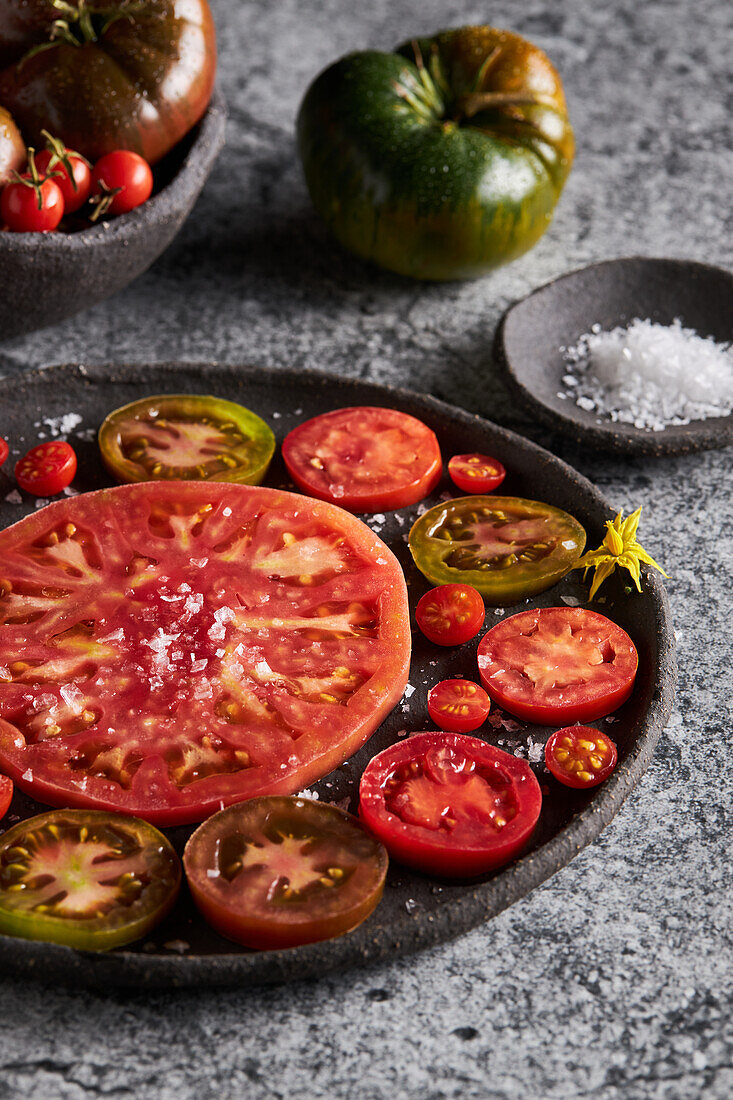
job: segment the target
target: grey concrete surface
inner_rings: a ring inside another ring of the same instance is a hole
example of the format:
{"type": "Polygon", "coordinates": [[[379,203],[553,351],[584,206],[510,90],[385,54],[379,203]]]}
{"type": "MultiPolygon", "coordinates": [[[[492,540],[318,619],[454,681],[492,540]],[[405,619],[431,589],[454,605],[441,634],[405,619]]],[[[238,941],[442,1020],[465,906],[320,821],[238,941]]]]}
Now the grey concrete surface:
{"type": "Polygon", "coordinates": [[[535,437],[592,477],[616,507],[644,505],[641,541],[666,566],[679,646],[680,678],[677,706],[647,776],[601,839],[540,889],[487,925],[438,949],[390,963],[273,990],[175,995],[100,995],[3,981],[0,985],[0,1099],[71,1100],[97,1096],[178,1098],[233,1097],[478,1097],[565,1100],[582,1097],[722,1100],[732,1095],[730,842],[731,648],[733,525],[730,450],[666,460],[613,459],[572,448],[559,436],[542,433],[512,404],[491,365],[489,349],[497,319],[508,304],[559,273],[601,258],[634,253],[695,258],[733,267],[730,43],[733,17],[728,0],[609,0],[498,0],[489,6],[462,0],[377,0],[359,5],[335,0],[213,0],[221,44],[221,83],[230,105],[229,143],[181,237],[151,270],[121,295],[54,329],[0,345],[0,374],[59,361],[206,359],[313,368],[401,383],[440,395],[535,437]],[[354,47],[388,47],[414,33],[487,19],[530,36],[547,50],[563,75],[578,142],[577,161],[550,232],[528,256],[489,278],[467,285],[422,286],[369,270],[332,247],[310,210],[294,149],[293,119],[306,82],[331,59],[354,47]]]}

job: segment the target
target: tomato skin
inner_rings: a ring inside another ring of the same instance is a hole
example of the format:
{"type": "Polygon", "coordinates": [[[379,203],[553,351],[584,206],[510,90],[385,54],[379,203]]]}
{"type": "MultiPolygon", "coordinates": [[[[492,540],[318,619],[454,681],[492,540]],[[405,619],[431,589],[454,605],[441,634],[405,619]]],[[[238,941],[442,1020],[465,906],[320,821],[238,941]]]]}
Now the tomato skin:
{"type": "Polygon", "coordinates": [[[485,690],[471,681],[459,679],[442,680],[428,691],[428,710],[431,720],[441,729],[451,732],[466,733],[476,730],[484,723],[490,712],[490,700],[485,690]]]}
{"type": "Polygon", "coordinates": [[[480,740],[455,733],[429,732],[414,735],[382,751],[370,761],[361,779],[359,813],[366,825],[383,843],[392,857],[410,867],[447,878],[465,878],[487,873],[509,862],[525,847],[537,823],[542,803],[540,785],[526,762],[480,740]],[[455,819],[454,826],[432,828],[400,816],[388,808],[390,786],[403,775],[410,779],[417,777],[442,799],[455,819]],[[488,795],[489,802],[466,801],[475,790],[477,777],[488,795]],[[438,783],[441,771],[448,775],[448,783],[438,783]],[[483,773],[493,780],[492,787],[480,778],[483,773]],[[503,825],[492,824],[504,812],[503,825]],[[461,814],[461,793],[466,812],[461,814]],[[490,805],[490,821],[485,820],[490,805]]]}
{"type": "Polygon", "coordinates": [[[368,917],[382,897],[388,861],[384,847],[355,818],[336,807],[301,798],[268,797],[234,805],[208,819],[190,837],[183,856],[186,875],[194,901],[208,923],[227,938],[257,950],[277,950],[328,939],[354,929],[368,917]],[[223,856],[229,846],[241,865],[249,850],[256,850],[258,863],[228,875],[223,856]],[[299,850],[299,839],[307,840],[307,850],[299,850]],[[295,896],[284,896],[284,890],[295,888],[295,896]],[[294,877],[304,885],[295,887],[294,877]]]}
{"type": "Polygon", "coordinates": [[[64,201],[64,213],[71,214],[81,208],[88,199],[91,188],[91,171],[87,162],[72,151],[67,151],[72,170],[71,178],[64,163],[57,160],[52,164],[55,155],[47,149],[38,153],[35,158],[36,165],[40,174],[45,175],[51,173],[54,181],[61,191],[64,201]]]}
{"type": "Polygon", "coordinates": [[[422,596],[418,602],[415,614],[417,624],[422,633],[432,642],[444,646],[452,646],[464,644],[475,636],[483,626],[485,615],[484,602],[477,590],[469,585],[457,584],[439,585],[422,596]]]}
{"type": "Polygon", "coordinates": [[[4,817],[11,803],[13,795],[13,784],[11,778],[0,774],[0,820],[4,817]]]}
{"type": "Polygon", "coordinates": [[[586,789],[599,785],[614,771],[618,757],[616,745],[608,736],[595,728],[584,726],[569,726],[556,731],[548,740],[545,747],[545,760],[548,770],[563,785],[576,789],[586,789]]]}
{"type": "Polygon", "coordinates": [[[578,607],[553,607],[522,612],[503,620],[486,633],[479,644],[477,655],[480,677],[492,700],[512,715],[536,724],[557,725],[593,721],[618,709],[631,696],[638,666],[638,655],[632,640],[624,630],[601,614],[578,607]],[[562,683],[563,676],[573,675],[574,679],[562,683]],[[527,672],[530,662],[535,681],[527,672]]]}
{"type": "Polygon", "coordinates": [[[106,154],[96,163],[92,172],[91,187],[93,196],[104,196],[110,191],[120,189],[111,199],[104,212],[117,216],[131,211],[143,203],[150,197],[153,187],[153,176],[149,164],[135,152],[123,150],[116,150],[106,154]]]}
{"type": "MultiPolygon", "coordinates": [[[[44,233],[54,231],[59,224],[64,212],[64,202],[61,190],[55,181],[49,178],[39,183],[38,188],[21,183],[12,181],[5,185],[0,196],[0,220],[5,223],[11,232],[35,232],[44,233]],[[39,194],[41,206],[39,210],[39,194]]],[[[22,180],[31,180],[29,173],[22,173],[22,180]]]]}
{"type": "Polygon", "coordinates": [[[497,460],[491,457],[477,453],[453,455],[448,464],[449,475],[458,488],[470,494],[486,494],[497,488],[503,481],[506,475],[506,471],[503,465],[497,460]]]}
{"type": "Polygon", "coordinates": [[[33,448],[16,464],[15,475],[20,487],[25,491],[41,497],[55,495],[70,484],[76,474],[77,466],[76,454],[69,443],[57,440],[40,444],[33,448]]]}
{"type": "Polygon", "coordinates": [[[4,439],[0,437],[0,466],[2,466],[7,459],[9,452],[9,447],[7,443],[4,439]]]}

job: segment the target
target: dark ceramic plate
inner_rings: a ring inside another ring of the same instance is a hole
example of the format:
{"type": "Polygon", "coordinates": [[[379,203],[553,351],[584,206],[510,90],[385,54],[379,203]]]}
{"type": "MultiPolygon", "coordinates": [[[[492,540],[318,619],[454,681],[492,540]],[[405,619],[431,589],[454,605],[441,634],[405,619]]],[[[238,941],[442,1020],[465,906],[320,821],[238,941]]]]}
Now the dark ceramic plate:
{"type": "Polygon", "coordinates": [[[595,412],[582,410],[569,398],[563,399],[557,395],[565,389],[561,379],[567,371],[561,348],[571,347],[597,322],[605,331],[639,318],[669,325],[678,316],[685,326],[725,344],[733,339],[733,274],[723,269],[690,261],[635,257],[598,263],[567,274],[542,287],[511,307],[502,320],[495,340],[495,354],[518,398],[551,426],[571,436],[577,442],[590,444],[596,449],[643,455],[681,454],[733,444],[733,415],[692,422],[688,425],[651,431],[600,419],[595,412]]]}
{"type": "MultiPolygon", "coordinates": [[[[185,890],[173,914],[144,942],[103,956],[0,936],[0,970],[61,983],[127,987],[248,986],[283,981],[413,951],[455,936],[501,911],[563,866],[610,821],[646,769],[671,709],[675,679],[673,640],[665,594],[656,575],[645,576],[642,594],[625,594],[622,583],[610,582],[604,611],[630,633],[640,652],[640,670],[632,699],[604,727],[619,744],[619,768],[601,788],[585,793],[558,786],[540,763],[547,730],[508,721],[508,728],[486,726],[482,735],[510,751],[528,754],[546,791],[539,827],[526,854],[512,865],[477,882],[457,884],[437,882],[393,864],[382,904],[360,929],[332,941],[280,952],[248,953],[218,936],[199,919],[185,890]]],[[[75,488],[88,491],[109,483],[93,439],[102,418],[112,409],[150,392],[211,392],[244,403],[269,421],[279,440],[301,420],[321,412],[351,404],[385,405],[414,413],[436,430],[445,456],[464,451],[486,451],[499,457],[507,467],[506,492],[545,500],[573,512],[587,528],[591,546],[599,542],[611,510],[597,490],[570,467],[532,443],[486,421],[427,396],[319,374],[206,365],[153,365],[140,366],[56,367],[0,383],[0,432],[20,450],[29,447],[48,426],[42,420],[76,413],[82,419],[69,435],[80,457],[75,488]]],[[[358,755],[315,786],[323,797],[335,801],[353,795],[367,760],[406,731],[427,728],[426,687],[449,675],[476,676],[475,642],[455,650],[436,648],[416,633],[410,682],[417,690],[395,710],[358,755]]],[[[411,562],[405,538],[416,512],[415,507],[370,521],[397,553],[409,581],[412,606],[428,587],[411,562]]],[[[587,592],[577,573],[529,604],[536,607],[583,600],[587,592]]],[[[14,483],[0,472],[0,524],[7,525],[34,509],[31,499],[15,505],[6,498],[14,483]]],[[[25,796],[17,794],[4,825],[43,809],[25,796]]],[[[290,487],[278,456],[266,483],[290,487]]],[[[487,613],[488,626],[528,604],[487,613]]],[[[180,852],[190,829],[181,828],[168,832],[180,852]]],[[[446,477],[428,503],[451,488],[446,477]]]]}

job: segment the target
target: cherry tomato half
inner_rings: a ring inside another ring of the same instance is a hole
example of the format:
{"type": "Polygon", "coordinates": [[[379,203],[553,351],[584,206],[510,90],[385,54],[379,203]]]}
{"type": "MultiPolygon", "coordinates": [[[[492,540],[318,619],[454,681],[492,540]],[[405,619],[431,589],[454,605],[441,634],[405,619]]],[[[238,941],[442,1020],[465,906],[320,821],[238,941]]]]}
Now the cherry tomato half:
{"type": "Polygon", "coordinates": [[[484,723],[490,712],[490,698],[484,689],[471,681],[460,679],[449,679],[438,682],[428,693],[428,710],[431,720],[441,729],[453,732],[466,733],[477,729],[484,723]]]}
{"type": "Polygon", "coordinates": [[[224,936],[255,949],[279,949],[331,938],[355,928],[372,912],[382,896],[388,863],[387,852],[357,819],[335,807],[300,798],[275,796],[254,799],[228,807],[203,823],[190,838],[184,851],[184,866],[193,898],[206,920],[224,936]]]}
{"type": "Polygon", "coordinates": [[[469,877],[491,871],[513,859],[528,841],[539,817],[542,798],[539,784],[528,763],[478,739],[450,733],[419,733],[381,752],[368,763],[360,783],[360,815],[370,830],[382,840],[390,854],[403,863],[422,871],[452,878],[469,877]]]}
{"type": "Polygon", "coordinates": [[[37,496],[50,496],[58,493],[72,482],[77,469],[77,460],[75,452],[68,442],[58,440],[40,444],[30,450],[15,466],[15,477],[20,487],[25,491],[37,496]]]}
{"type": "Polygon", "coordinates": [[[7,811],[12,800],[13,792],[13,784],[11,778],[0,774],[0,819],[2,819],[7,811]]]}
{"type": "Polygon", "coordinates": [[[558,781],[569,787],[578,789],[593,787],[604,781],[613,771],[617,762],[617,749],[615,743],[601,731],[588,726],[569,726],[556,731],[549,739],[545,748],[545,761],[549,770],[558,781]]]}
{"type": "Polygon", "coordinates": [[[420,501],[434,489],[441,477],[442,459],[436,435],[416,417],[393,409],[366,406],[339,409],[308,420],[291,431],[283,441],[282,454],[289,473],[294,482],[303,492],[355,512],[365,513],[399,509],[420,501]]]}
{"type": "Polygon", "coordinates": [[[64,202],[64,211],[67,215],[80,209],[88,199],[91,188],[91,171],[87,161],[71,150],[63,149],[63,160],[52,149],[45,149],[38,153],[35,159],[37,168],[41,175],[50,175],[61,191],[64,202]],[[72,170],[70,175],[64,160],[72,170]]]}
{"type": "Polygon", "coordinates": [[[453,646],[463,644],[475,636],[483,625],[485,616],[484,602],[477,590],[469,585],[461,584],[445,584],[436,587],[422,596],[417,605],[415,615],[417,624],[422,633],[432,642],[445,646],[453,646]]]}
{"type": "Polygon", "coordinates": [[[601,614],[578,607],[552,607],[525,611],[507,618],[489,630],[479,644],[477,655],[480,677],[492,700],[515,716],[534,723],[554,725],[595,720],[616,710],[631,694],[638,666],[638,655],[632,640],[623,629],[601,614]]]}
{"type": "Polygon", "coordinates": [[[424,513],[412,527],[409,537],[410,550],[418,568],[434,585],[460,581],[475,587],[488,603],[504,606],[541,592],[555,583],[571,569],[584,550],[586,535],[580,523],[564,511],[544,503],[511,497],[467,496],[438,504],[424,513]]]}
{"type": "Polygon", "coordinates": [[[107,950],[141,938],[170,911],[178,893],[181,877],[180,861],[169,842],[158,830],[143,821],[99,811],[57,810],[18,823],[0,837],[0,933],[36,940],[45,940],[87,950],[107,950]]]}
{"type": "Polygon", "coordinates": [[[14,180],[6,184],[0,194],[0,221],[4,222],[11,232],[49,232],[55,230],[59,224],[64,212],[64,203],[62,191],[56,182],[50,178],[34,181],[29,173],[24,173],[19,180],[14,180]]]}
{"type": "Polygon", "coordinates": [[[457,487],[466,492],[474,494],[481,494],[490,493],[502,483],[506,475],[506,471],[502,463],[491,457],[477,453],[454,455],[449,461],[448,466],[449,475],[457,487]]]}
{"type": "Polygon", "coordinates": [[[148,199],[153,190],[153,176],[149,164],[137,153],[127,150],[117,150],[106,154],[97,161],[92,172],[92,191],[94,196],[99,196],[104,204],[104,213],[119,215],[133,210],[148,199]]]}
{"type": "Polygon", "coordinates": [[[0,466],[2,466],[6,460],[8,456],[9,452],[9,447],[6,441],[2,438],[0,438],[0,466]]]}

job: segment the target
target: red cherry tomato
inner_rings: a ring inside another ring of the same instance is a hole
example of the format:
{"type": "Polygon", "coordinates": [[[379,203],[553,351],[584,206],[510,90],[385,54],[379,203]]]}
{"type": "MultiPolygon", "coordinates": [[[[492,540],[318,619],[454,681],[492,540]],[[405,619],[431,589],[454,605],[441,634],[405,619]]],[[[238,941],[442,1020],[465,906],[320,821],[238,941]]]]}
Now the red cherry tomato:
{"type": "Polygon", "coordinates": [[[0,194],[0,221],[4,222],[11,232],[49,232],[56,229],[64,213],[64,202],[61,190],[53,179],[42,179],[34,181],[30,173],[24,173],[20,179],[7,183],[0,194]]]}
{"type": "Polygon", "coordinates": [[[449,461],[448,466],[449,475],[457,487],[466,492],[474,494],[483,494],[488,493],[497,488],[503,481],[506,475],[506,469],[497,459],[478,453],[454,455],[449,461]]]}
{"type": "Polygon", "coordinates": [[[64,199],[64,209],[67,214],[77,211],[88,199],[91,188],[91,170],[86,161],[73,151],[65,150],[65,156],[71,168],[71,177],[65,164],[49,149],[41,151],[35,158],[39,173],[43,176],[50,175],[61,191],[64,199]]]}
{"type": "Polygon", "coordinates": [[[115,215],[126,213],[136,208],[149,198],[153,187],[153,176],[149,165],[139,154],[126,150],[118,150],[105,155],[95,164],[92,174],[92,189],[95,196],[99,196],[104,206],[103,212],[115,215]]]}
{"type": "Polygon", "coordinates": [[[549,739],[545,748],[545,761],[549,770],[557,780],[568,787],[580,789],[596,786],[605,780],[613,771],[617,762],[617,749],[615,743],[598,729],[585,726],[571,726],[556,731],[549,739]]]}
{"type": "Polygon", "coordinates": [[[485,611],[483,599],[476,589],[466,584],[452,583],[437,586],[422,596],[417,605],[415,614],[418,627],[429,640],[442,646],[453,646],[465,643],[476,635],[484,623],[485,611]]]}
{"type": "Polygon", "coordinates": [[[13,794],[13,784],[10,778],[0,774],[0,819],[2,819],[10,806],[13,794]]]}
{"type": "Polygon", "coordinates": [[[461,679],[448,679],[438,683],[428,692],[428,710],[431,720],[441,729],[453,732],[465,733],[478,729],[485,721],[490,711],[490,699],[485,690],[473,682],[461,679]]]}
{"type": "Polygon", "coordinates": [[[9,452],[9,447],[7,443],[4,439],[0,438],[0,466],[2,466],[6,460],[8,456],[9,452]]]}
{"type": "Polygon", "coordinates": [[[376,755],[367,766],[360,783],[360,816],[396,860],[421,871],[453,878],[481,875],[512,860],[526,844],[538,820],[542,798],[539,784],[528,763],[478,739],[450,733],[439,732],[416,734],[376,755]]]}
{"type": "Polygon", "coordinates": [[[77,469],[77,457],[70,444],[64,441],[51,441],[32,448],[15,466],[15,475],[19,485],[23,490],[38,496],[50,496],[58,493],[72,482],[77,469]]]}

